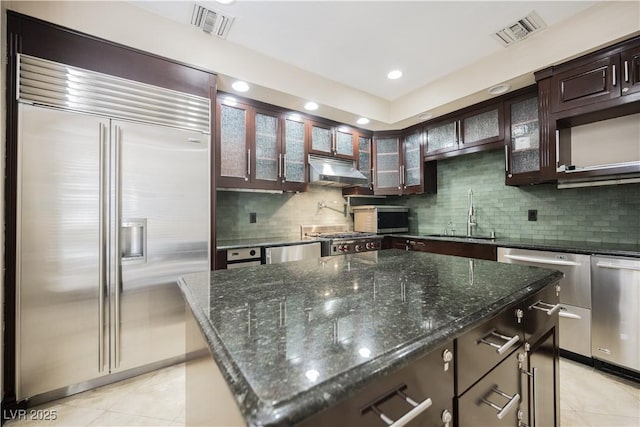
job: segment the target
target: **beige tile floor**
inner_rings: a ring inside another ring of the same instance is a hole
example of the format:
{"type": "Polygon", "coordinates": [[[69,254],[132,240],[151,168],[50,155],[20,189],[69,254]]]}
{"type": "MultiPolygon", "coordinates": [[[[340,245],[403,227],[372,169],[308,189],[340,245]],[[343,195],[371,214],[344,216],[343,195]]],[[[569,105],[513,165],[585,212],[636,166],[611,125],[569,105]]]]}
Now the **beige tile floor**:
{"type": "MultiPolygon", "coordinates": [[[[147,426],[184,426],[185,411],[184,394],[184,364],[175,366],[45,404],[31,409],[56,411],[57,419],[53,421],[14,420],[7,423],[5,427],[34,426],[147,426]]],[[[589,427],[640,426],[640,384],[626,381],[566,359],[560,359],[561,388],[561,427],[589,427]]]]}

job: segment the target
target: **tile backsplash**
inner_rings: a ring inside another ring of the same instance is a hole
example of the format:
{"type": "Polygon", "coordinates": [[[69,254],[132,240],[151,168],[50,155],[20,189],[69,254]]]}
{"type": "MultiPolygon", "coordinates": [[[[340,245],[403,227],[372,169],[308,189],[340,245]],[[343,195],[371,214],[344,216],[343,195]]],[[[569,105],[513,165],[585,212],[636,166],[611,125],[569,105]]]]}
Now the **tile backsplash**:
{"type": "MultiPolygon", "coordinates": [[[[397,204],[410,206],[410,232],[416,234],[429,234],[442,233],[451,221],[457,235],[465,235],[466,229],[468,190],[473,189],[476,223],[474,234],[487,236],[494,230],[498,238],[526,238],[637,244],[640,240],[640,184],[632,184],[559,190],[552,184],[517,187],[504,185],[504,153],[500,150],[471,154],[439,161],[438,168],[438,194],[425,194],[370,200],[352,200],[353,204],[360,203],[397,204]],[[528,221],[528,210],[537,210],[537,221],[528,221]]],[[[275,194],[218,191],[217,196],[217,240],[256,238],[285,237],[298,238],[301,224],[352,224],[352,217],[344,214],[344,199],[339,188],[311,186],[308,192],[275,194]],[[256,213],[257,223],[249,223],[250,213],[256,213]],[[328,207],[320,208],[318,203],[323,203],[328,207]]]]}
{"type": "Polygon", "coordinates": [[[300,237],[300,225],[315,225],[349,224],[351,220],[349,216],[345,217],[345,205],[340,188],[310,186],[308,192],[275,194],[268,193],[217,191],[216,223],[217,241],[239,239],[281,237],[296,238],[300,237]],[[250,213],[256,213],[256,223],[250,223],[250,213]]]}
{"type": "Polygon", "coordinates": [[[517,187],[512,187],[504,185],[504,155],[502,151],[493,151],[472,154],[439,161],[438,168],[438,194],[426,194],[396,198],[395,203],[404,204],[411,208],[410,225],[412,233],[421,234],[442,233],[451,221],[456,234],[462,235],[466,233],[468,190],[473,190],[477,226],[473,232],[478,235],[488,235],[494,230],[498,238],[535,238],[620,243],[638,243],[640,239],[640,184],[633,184],[567,189],[560,190],[551,184],[517,187]],[[537,221],[528,221],[528,210],[537,210],[537,221]]]}

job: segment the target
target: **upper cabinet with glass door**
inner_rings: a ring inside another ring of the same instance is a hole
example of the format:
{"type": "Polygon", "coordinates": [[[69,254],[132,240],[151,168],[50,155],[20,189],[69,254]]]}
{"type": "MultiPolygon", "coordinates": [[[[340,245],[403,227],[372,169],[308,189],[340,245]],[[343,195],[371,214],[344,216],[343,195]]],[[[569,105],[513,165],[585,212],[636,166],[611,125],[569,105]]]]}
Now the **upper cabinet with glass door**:
{"type": "Polygon", "coordinates": [[[504,140],[504,128],[503,105],[502,101],[497,101],[479,108],[469,109],[458,114],[450,115],[446,118],[427,125],[426,130],[426,139],[424,152],[426,160],[434,160],[461,154],[487,149],[500,148],[499,144],[504,140]]]}
{"type": "Polygon", "coordinates": [[[505,141],[505,161],[506,185],[516,185],[533,183],[537,181],[540,170],[540,139],[539,116],[539,105],[537,93],[521,96],[505,102],[506,119],[509,124],[510,133],[505,141]]]}
{"type": "Polygon", "coordinates": [[[310,132],[310,145],[309,152],[314,154],[323,155],[347,159],[351,160],[355,160],[357,151],[354,131],[344,126],[336,127],[321,122],[309,120],[310,132]]]}
{"type": "Polygon", "coordinates": [[[282,118],[282,113],[268,108],[258,107],[236,101],[231,102],[223,98],[217,104],[216,184],[217,188],[274,190],[281,191],[305,191],[307,183],[307,144],[306,127],[304,122],[282,118]]]}
{"type": "Polygon", "coordinates": [[[422,141],[424,132],[419,131],[403,136],[402,141],[402,163],[401,170],[402,194],[418,194],[423,192],[423,172],[424,162],[422,152],[422,141]]]}
{"type": "Polygon", "coordinates": [[[400,176],[400,168],[401,164],[400,159],[401,155],[400,148],[400,137],[392,135],[390,136],[382,136],[374,138],[374,164],[373,168],[374,184],[374,193],[377,195],[383,195],[400,194],[402,187],[400,176]]]}

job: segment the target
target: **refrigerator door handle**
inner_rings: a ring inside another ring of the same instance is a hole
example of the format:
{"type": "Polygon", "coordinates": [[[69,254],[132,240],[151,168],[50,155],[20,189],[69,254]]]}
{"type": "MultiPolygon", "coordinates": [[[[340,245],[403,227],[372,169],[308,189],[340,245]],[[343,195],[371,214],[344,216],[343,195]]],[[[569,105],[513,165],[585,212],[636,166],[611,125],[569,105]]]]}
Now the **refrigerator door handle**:
{"type": "Polygon", "coordinates": [[[114,358],[114,368],[119,368],[120,364],[120,329],[121,315],[120,311],[121,281],[121,260],[120,231],[119,229],[121,213],[121,209],[120,202],[122,193],[121,182],[121,145],[122,139],[120,126],[115,126],[114,178],[115,194],[114,203],[115,221],[116,227],[114,235],[115,263],[114,285],[115,289],[114,293],[115,297],[115,302],[114,307],[115,311],[114,328],[113,350],[114,358]]]}
{"type": "Polygon", "coordinates": [[[107,229],[105,223],[105,219],[108,215],[105,211],[107,204],[105,198],[108,193],[105,176],[106,172],[105,162],[108,157],[106,153],[106,142],[105,138],[107,134],[104,123],[99,123],[99,174],[100,178],[99,187],[99,312],[98,357],[98,372],[103,372],[105,367],[104,328],[105,330],[105,288],[107,284],[106,263],[106,237],[107,229]]]}

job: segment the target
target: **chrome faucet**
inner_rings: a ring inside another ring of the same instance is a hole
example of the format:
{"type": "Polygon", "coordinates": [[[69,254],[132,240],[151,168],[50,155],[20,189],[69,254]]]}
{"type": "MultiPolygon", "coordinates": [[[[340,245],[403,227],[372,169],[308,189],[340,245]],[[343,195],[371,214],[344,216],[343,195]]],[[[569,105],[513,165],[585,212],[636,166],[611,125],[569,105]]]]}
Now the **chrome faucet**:
{"type": "Polygon", "coordinates": [[[468,208],[467,231],[467,237],[471,237],[473,232],[473,227],[477,225],[474,221],[473,218],[474,213],[473,200],[473,193],[471,189],[469,189],[468,192],[468,208]]]}

